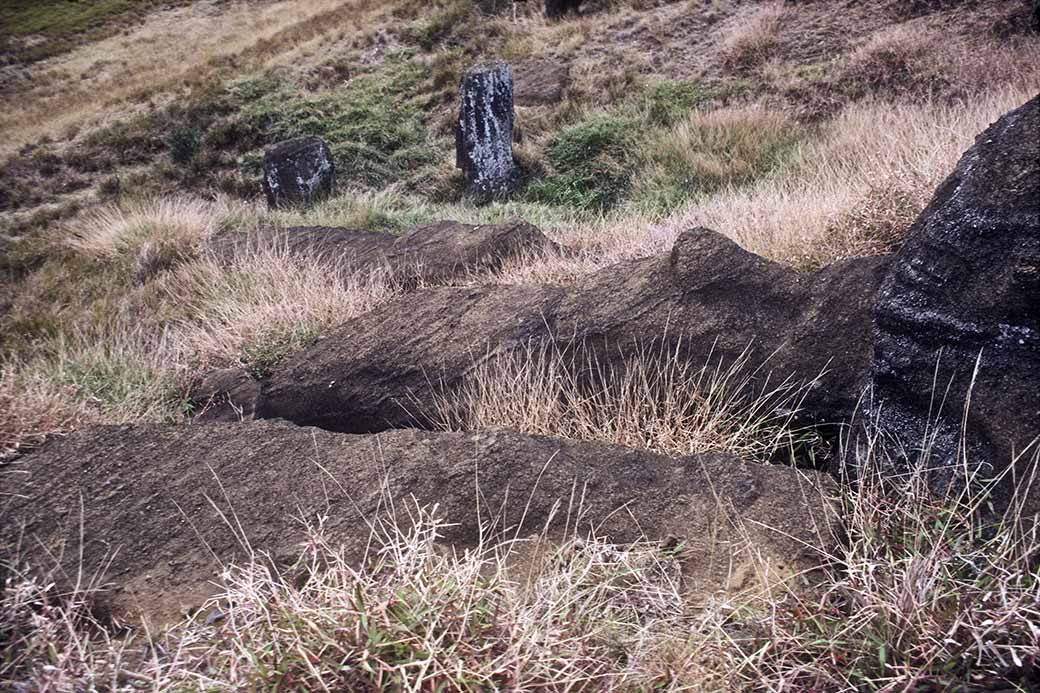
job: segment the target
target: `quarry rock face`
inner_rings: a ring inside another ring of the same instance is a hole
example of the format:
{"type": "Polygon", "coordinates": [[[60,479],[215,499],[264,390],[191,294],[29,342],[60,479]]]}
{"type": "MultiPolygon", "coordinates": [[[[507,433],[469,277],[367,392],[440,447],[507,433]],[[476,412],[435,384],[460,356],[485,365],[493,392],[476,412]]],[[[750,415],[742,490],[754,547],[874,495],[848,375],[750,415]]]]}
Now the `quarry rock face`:
{"type": "MultiPolygon", "coordinates": [[[[1040,433],[1040,100],[1039,96],[999,119],[978,137],[917,220],[886,275],[878,295],[874,331],[874,356],[871,375],[875,408],[880,412],[880,425],[901,440],[910,459],[919,458],[922,447],[931,447],[927,463],[936,468],[963,462],[958,456],[962,420],[968,422],[967,466],[1000,471],[1040,433]],[[935,440],[928,446],[922,446],[927,429],[935,440]],[[964,418],[970,388],[970,405],[964,418]]],[[[936,472],[939,481],[946,481],[950,473],[936,472]]],[[[1036,492],[1031,505],[1040,510],[1036,492]]]]}
{"type": "Polygon", "coordinates": [[[141,618],[156,625],[178,619],[218,590],[221,568],[214,556],[227,563],[249,559],[243,544],[285,566],[300,555],[306,536],[303,524],[325,516],[325,536],[334,545],[342,545],[349,561],[363,560],[370,537],[369,523],[386,517],[392,499],[399,523],[410,523],[405,507],[438,505],[438,516],[455,524],[444,528],[443,542],[461,548],[476,546],[485,523],[495,519],[494,533],[523,537],[544,531],[551,541],[596,526],[596,535],[615,542],[670,540],[682,544],[683,579],[691,598],[702,599],[719,590],[732,591],[760,586],[756,554],[767,560],[772,578],[787,577],[818,562],[814,547],[827,548],[833,531],[833,481],[821,474],[745,463],[729,455],[709,454],[675,459],[603,443],[569,441],[494,430],[471,434],[437,433],[403,430],[365,436],[342,435],[273,421],[235,424],[102,426],[88,428],[50,442],[0,474],[8,498],[0,508],[0,541],[22,539],[59,557],[69,581],[82,569],[87,576],[107,565],[101,599],[113,615],[126,620],[141,618]],[[566,511],[575,488],[583,498],[581,510],[566,511]]]}
{"type": "Polygon", "coordinates": [[[512,135],[514,120],[513,93],[513,75],[510,65],[502,61],[492,61],[469,69],[463,75],[460,87],[460,106],[456,134],[456,161],[472,191],[480,195],[490,195],[508,190],[516,181],[518,173],[512,154],[512,135]]]}
{"type": "Polygon", "coordinates": [[[335,167],[331,151],[325,141],[318,137],[301,137],[277,144],[265,153],[263,187],[269,209],[311,202],[331,194],[335,186],[335,167]]]}
{"type": "Polygon", "coordinates": [[[671,253],[624,263],[598,271],[569,286],[540,285],[449,287],[421,290],[335,328],[314,345],[291,357],[264,382],[256,415],[352,433],[370,432],[405,426],[430,427],[438,399],[460,387],[483,364],[536,344],[550,344],[565,351],[587,353],[607,372],[649,348],[675,352],[700,368],[710,357],[730,363],[750,346],[752,363],[779,380],[789,377],[808,381],[825,372],[805,398],[806,423],[837,423],[852,415],[870,363],[870,311],[885,268],[885,258],[870,258],[842,263],[811,274],[800,273],[747,252],[731,241],[708,229],[694,229],[679,236],[671,253]]]}

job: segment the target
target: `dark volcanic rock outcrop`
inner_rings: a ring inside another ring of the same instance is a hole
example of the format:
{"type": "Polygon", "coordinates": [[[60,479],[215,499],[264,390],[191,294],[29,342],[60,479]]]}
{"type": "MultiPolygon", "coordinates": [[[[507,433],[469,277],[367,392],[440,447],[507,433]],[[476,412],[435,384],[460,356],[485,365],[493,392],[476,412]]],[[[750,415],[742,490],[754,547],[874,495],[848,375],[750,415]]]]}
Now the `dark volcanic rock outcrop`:
{"type": "Polygon", "coordinates": [[[558,19],[567,14],[578,14],[580,10],[581,0],[545,0],[544,6],[545,10],[545,14],[548,19],[558,19]]]}
{"type": "Polygon", "coordinates": [[[335,167],[331,151],[325,141],[318,137],[302,137],[279,143],[265,153],[263,187],[269,208],[310,202],[331,194],[335,186],[335,167]]]}
{"type": "Polygon", "coordinates": [[[552,343],[560,348],[590,350],[601,365],[619,364],[640,350],[655,345],[678,349],[680,354],[701,366],[709,355],[734,360],[751,342],[754,362],[764,362],[782,379],[788,375],[808,380],[827,370],[805,402],[808,410],[818,420],[835,423],[850,415],[870,360],[870,309],[886,263],[876,258],[843,263],[812,274],[799,273],[749,253],[713,231],[698,229],[681,234],[670,254],[624,263],[602,270],[569,287],[527,285],[437,289],[419,292],[346,323],[288,361],[265,383],[257,414],[345,432],[367,432],[411,425],[429,425],[437,396],[460,385],[479,364],[535,342],[552,343]]]}
{"type": "Polygon", "coordinates": [[[559,500],[564,506],[547,530],[550,538],[591,527],[613,541],[674,538],[683,540],[684,578],[692,596],[752,586],[739,581],[756,577],[750,558],[755,551],[770,562],[772,575],[786,575],[812,564],[812,548],[830,535],[831,513],[822,497],[835,489],[826,477],[785,468],[748,465],[726,455],[703,455],[677,459],[600,443],[566,441],[495,430],[471,434],[435,434],[410,430],[355,437],[273,422],[195,426],[138,425],[88,428],[63,439],[55,439],[0,473],[5,492],[0,519],[0,540],[22,541],[39,568],[45,568],[48,555],[59,556],[67,580],[76,579],[81,551],[85,575],[107,565],[109,607],[121,617],[143,616],[154,623],[174,619],[215,591],[221,567],[212,556],[227,562],[246,559],[245,544],[278,560],[298,557],[305,536],[300,520],[314,521],[322,515],[327,538],[343,545],[350,560],[362,559],[370,536],[368,523],[385,516],[388,497],[401,509],[414,498],[421,505],[439,504],[439,514],[456,525],[445,528],[445,541],[462,547],[476,544],[482,522],[498,517],[497,531],[521,537],[544,530],[559,500]],[[566,507],[576,492],[582,513],[568,518],[566,507]]]}
{"type": "Polygon", "coordinates": [[[872,377],[875,406],[879,407],[881,427],[898,437],[912,459],[918,455],[927,432],[934,437],[928,463],[939,468],[956,462],[962,422],[977,358],[978,368],[967,416],[968,466],[986,465],[995,470],[1006,468],[1016,451],[1021,452],[1040,432],[1040,100],[1039,96],[1001,118],[977,138],[914,225],[884,280],[877,300],[872,377]],[[935,414],[945,396],[941,414],[935,414]]]}
{"type": "Polygon", "coordinates": [[[518,218],[501,224],[473,225],[448,220],[417,227],[399,236],[384,233],[333,227],[299,227],[284,229],[270,229],[248,234],[233,232],[218,235],[209,241],[210,248],[220,256],[229,258],[245,247],[282,248],[292,254],[328,262],[344,272],[387,270],[394,280],[408,287],[420,283],[440,283],[469,275],[496,271],[507,261],[554,250],[556,246],[535,227],[518,218]]]}

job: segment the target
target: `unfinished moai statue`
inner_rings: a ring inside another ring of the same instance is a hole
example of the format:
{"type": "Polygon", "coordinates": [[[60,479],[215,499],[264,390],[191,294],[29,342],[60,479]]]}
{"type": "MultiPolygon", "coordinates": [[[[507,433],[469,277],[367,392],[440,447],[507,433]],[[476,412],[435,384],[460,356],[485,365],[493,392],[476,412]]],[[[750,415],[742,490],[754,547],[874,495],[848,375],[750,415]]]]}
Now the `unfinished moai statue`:
{"type": "Polygon", "coordinates": [[[460,107],[456,135],[456,164],[463,172],[472,192],[482,195],[490,195],[506,191],[516,183],[517,172],[512,153],[512,133],[514,121],[512,69],[507,62],[493,61],[469,69],[463,75],[460,87],[460,107]]]}
{"type": "Polygon", "coordinates": [[[309,202],[329,195],[333,191],[335,182],[335,169],[332,154],[326,142],[317,136],[297,138],[279,143],[265,153],[263,187],[269,208],[273,208],[309,202]]]}
{"type": "Polygon", "coordinates": [[[545,10],[545,16],[549,19],[558,19],[568,13],[578,14],[581,2],[581,0],[545,0],[544,6],[545,10]]]}

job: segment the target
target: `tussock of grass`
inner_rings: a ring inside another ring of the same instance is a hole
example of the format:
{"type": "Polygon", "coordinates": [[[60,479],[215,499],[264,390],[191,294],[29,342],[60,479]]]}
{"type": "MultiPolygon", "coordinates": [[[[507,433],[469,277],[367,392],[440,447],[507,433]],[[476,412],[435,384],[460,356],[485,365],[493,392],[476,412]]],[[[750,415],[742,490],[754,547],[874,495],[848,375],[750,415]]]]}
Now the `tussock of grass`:
{"type": "Polygon", "coordinates": [[[255,218],[255,211],[246,204],[232,202],[226,198],[209,201],[183,195],[125,203],[100,208],[87,215],[77,223],[67,244],[70,248],[92,260],[109,263],[122,262],[148,266],[165,259],[168,266],[193,255],[200,245],[219,231],[243,224],[251,224],[255,218]]]}
{"type": "Polygon", "coordinates": [[[817,600],[786,599],[752,622],[760,637],[745,646],[748,683],[776,691],[784,688],[831,690],[1032,690],[1040,658],[1040,567],[1035,560],[1040,547],[1038,518],[1022,513],[1029,489],[1037,484],[1038,451],[1032,450],[1031,473],[1016,481],[1013,505],[996,517],[987,506],[990,490],[1006,480],[969,477],[966,488],[935,495],[929,488],[926,454],[916,468],[895,476],[883,432],[873,430],[850,461],[859,474],[856,484],[847,484],[841,499],[846,533],[835,552],[821,556],[827,579],[817,600]]]}
{"type": "Polygon", "coordinates": [[[291,254],[284,248],[250,248],[239,254],[227,264],[207,256],[164,277],[155,288],[164,303],[179,307],[183,317],[172,321],[169,328],[183,358],[199,367],[206,365],[242,365],[258,377],[263,377],[284,357],[300,348],[328,328],[372,309],[396,296],[399,290],[392,276],[385,272],[355,271],[335,261],[320,261],[305,255],[291,254]]]}
{"type": "Polygon", "coordinates": [[[678,229],[701,225],[719,230],[751,251],[779,261],[801,267],[815,267],[846,258],[888,251],[895,246],[976,135],[1001,115],[1031,98],[1036,91],[1021,89],[996,90],[968,104],[947,104],[936,102],[917,104],[868,100],[850,107],[801,145],[798,158],[782,175],[765,177],[740,188],[725,187],[713,195],[692,200],[663,224],[678,229]]]}
{"type": "Polygon", "coordinates": [[[770,58],[778,49],[780,22],[784,13],[784,3],[775,2],[764,4],[746,17],[740,16],[741,21],[724,35],[719,49],[725,65],[733,68],[744,69],[755,67],[770,58]]]}
{"type": "Polygon", "coordinates": [[[796,125],[779,113],[757,108],[725,108],[704,112],[695,111],[672,128],[653,137],[644,156],[650,163],[640,172],[637,199],[638,203],[654,211],[670,212],[692,198],[700,198],[726,187],[736,188],[768,176],[795,158],[796,146],[802,134],[796,125]]]}
{"type": "Polygon", "coordinates": [[[801,401],[811,385],[767,377],[768,364],[750,364],[750,348],[729,364],[711,354],[700,368],[681,356],[681,344],[672,351],[648,347],[617,368],[603,365],[591,351],[578,346],[569,356],[557,347],[529,346],[515,356],[486,361],[473,372],[460,392],[443,395],[438,404],[438,425],[445,430],[477,430],[490,427],[502,427],[534,434],[584,440],[602,440],[677,456],[712,451],[732,452],[748,459],[793,458],[794,449],[807,443],[808,433],[798,430],[795,421],[801,401]]]}

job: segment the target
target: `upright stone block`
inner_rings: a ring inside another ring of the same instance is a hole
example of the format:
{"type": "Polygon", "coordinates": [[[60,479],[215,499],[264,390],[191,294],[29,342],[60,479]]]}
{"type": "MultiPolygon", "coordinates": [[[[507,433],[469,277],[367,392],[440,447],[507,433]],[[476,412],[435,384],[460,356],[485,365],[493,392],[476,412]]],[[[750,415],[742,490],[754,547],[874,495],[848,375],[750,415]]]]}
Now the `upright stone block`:
{"type": "Polygon", "coordinates": [[[545,15],[548,19],[553,20],[562,18],[565,14],[578,14],[582,0],[545,0],[544,5],[545,15]]]}
{"type": "Polygon", "coordinates": [[[512,153],[512,133],[514,121],[512,68],[504,61],[493,61],[468,69],[461,80],[459,120],[456,131],[456,166],[461,169],[474,192],[485,195],[506,191],[513,186],[517,178],[517,172],[512,153]]]}
{"type": "Polygon", "coordinates": [[[265,153],[263,187],[269,208],[273,208],[311,202],[332,193],[335,183],[335,168],[331,152],[326,142],[317,136],[297,138],[279,143],[265,153]]]}

